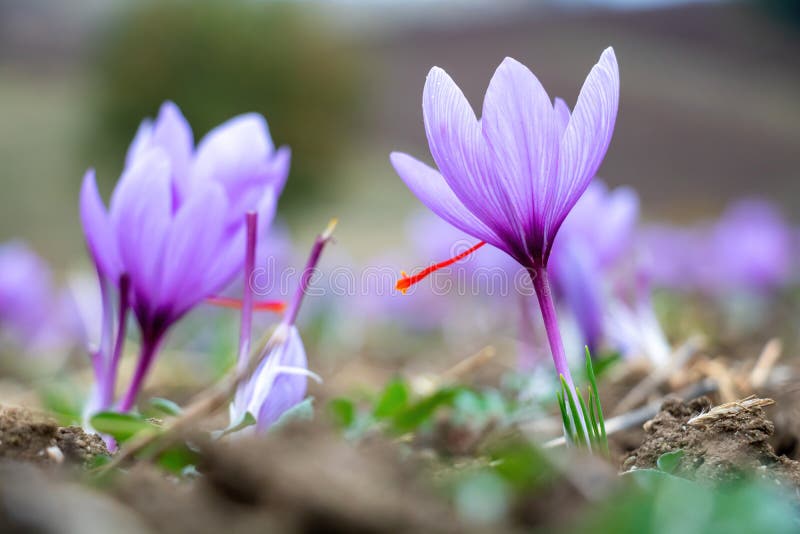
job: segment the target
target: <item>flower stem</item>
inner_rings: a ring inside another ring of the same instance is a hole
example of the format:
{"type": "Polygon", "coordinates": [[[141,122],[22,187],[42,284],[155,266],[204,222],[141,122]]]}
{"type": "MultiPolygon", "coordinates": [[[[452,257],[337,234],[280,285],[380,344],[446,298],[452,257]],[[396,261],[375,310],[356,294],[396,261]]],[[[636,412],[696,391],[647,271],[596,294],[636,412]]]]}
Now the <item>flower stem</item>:
{"type": "Polygon", "coordinates": [[[574,390],[574,384],[569,369],[562,340],[559,329],[557,317],[551,289],[546,269],[541,267],[529,270],[543,318],[546,332],[556,370],[559,375],[563,376],[570,388],[574,390]]]}
{"type": "Polygon", "coordinates": [[[138,395],[143,385],[145,378],[154,359],[162,340],[163,334],[160,334],[151,338],[143,338],[139,358],[135,372],[128,389],[117,409],[121,412],[128,412],[134,405],[138,395]]]}
{"type": "MultiPolygon", "coordinates": [[[[572,402],[575,407],[579,406],[581,401],[571,376],[559,328],[554,302],[546,268],[540,267],[529,271],[537,296],[541,311],[556,370],[567,387],[572,402]]],[[[587,429],[587,425],[583,414],[580,410],[574,409],[571,414],[575,428],[587,429]]],[[[584,432],[583,436],[587,444],[591,448],[587,435],[584,432]]]]}
{"type": "Polygon", "coordinates": [[[237,368],[241,370],[247,367],[248,363],[251,339],[252,320],[253,310],[253,293],[251,285],[251,281],[255,265],[255,255],[257,243],[257,227],[258,215],[254,212],[249,212],[245,215],[246,223],[246,243],[244,269],[244,283],[242,301],[239,349],[237,368]]]}
{"type": "Polygon", "coordinates": [[[121,275],[119,282],[118,324],[117,333],[112,354],[110,356],[103,381],[103,392],[101,398],[101,409],[107,409],[113,405],[119,364],[126,335],[127,325],[127,314],[130,306],[129,297],[129,277],[126,275],[121,275]]]}
{"type": "Polygon", "coordinates": [[[337,222],[334,218],[322,233],[318,235],[312,248],[309,257],[302,273],[298,287],[290,303],[287,311],[282,322],[290,326],[295,323],[303,298],[309,288],[312,277],[316,270],[320,257],[325,246],[330,240],[337,222]]]}

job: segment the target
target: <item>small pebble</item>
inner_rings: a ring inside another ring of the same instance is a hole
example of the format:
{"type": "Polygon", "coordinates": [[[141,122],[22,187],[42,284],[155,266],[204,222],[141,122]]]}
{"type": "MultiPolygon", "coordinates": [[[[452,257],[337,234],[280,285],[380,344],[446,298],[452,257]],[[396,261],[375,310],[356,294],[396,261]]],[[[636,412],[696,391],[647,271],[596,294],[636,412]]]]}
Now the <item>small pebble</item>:
{"type": "Polygon", "coordinates": [[[56,446],[51,446],[46,449],[46,452],[49,458],[58,464],[62,463],[64,460],[64,455],[60,448],[56,446]]]}

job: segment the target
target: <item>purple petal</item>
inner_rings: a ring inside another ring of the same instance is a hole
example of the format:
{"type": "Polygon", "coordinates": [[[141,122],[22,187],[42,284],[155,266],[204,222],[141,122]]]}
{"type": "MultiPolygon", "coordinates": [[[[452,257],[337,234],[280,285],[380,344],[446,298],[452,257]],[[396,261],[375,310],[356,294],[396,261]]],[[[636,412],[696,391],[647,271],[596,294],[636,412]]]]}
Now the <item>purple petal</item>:
{"type": "MultiPolygon", "coordinates": [[[[218,258],[227,210],[227,202],[221,186],[209,182],[200,190],[196,190],[178,210],[166,236],[163,261],[164,265],[160,291],[158,297],[164,307],[169,306],[174,317],[177,318],[199,302],[222,290],[221,281],[211,276],[212,267],[218,258]]],[[[244,257],[244,246],[238,252],[238,256],[244,257]]]]}
{"type": "Polygon", "coordinates": [[[176,192],[182,197],[186,192],[189,170],[193,154],[194,141],[191,127],[179,109],[174,103],[167,101],[162,106],[153,127],[153,131],[151,140],[152,146],[162,148],[169,158],[176,192]]]}
{"type": "Polygon", "coordinates": [[[499,247],[504,248],[503,244],[496,234],[467,209],[446,183],[441,174],[425,164],[406,154],[395,152],[390,155],[390,160],[395,170],[412,192],[428,208],[456,228],[480,240],[486,241],[499,247]]]}
{"type": "Polygon", "coordinates": [[[263,361],[254,375],[252,387],[247,403],[248,410],[257,416],[259,429],[265,429],[274,424],[285,411],[301,401],[306,394],[307,379],[304,375],[290,374],[281,374],[276,368],[281,367],[293,367],[303,369],[307,367],[307,361],[304,346],[296,327],[289,327],[286,341],[274,349],[263,361]]]}
{"type": "Polygon", "coordinates": [[[602,181],[596,181],[591,183],[564,221],[555,244],[553,255],[557,255],[557,250],[563,245],[568,246],[572,242],[580,242],[592,253],[598,266],[605,267],[614,262],[632,244],[635,227],[639,213],[639,201],[635,191],[627,187],[619,187],[610,192],[602,181]]]}
{"type": "Polygon", "coordinates": [[[132,165],[136,158],[140,156],[152,147],[151,141],[153,128],[153,121],[150,119],[146,119],[142,121],[126,154],[125,167],[128,167],[132,165]]]}
{"type": "Polygon", "coordinates": [[[265,119],[260,115],[252,113],[236,117],[215,128],[205,136],[199,144],[192,172],[192,181],[215,180],[224,185],[231,195],[237,195],[241,187],[247,187],[251,182],[268,183],[281,190],[287,174],[289,153],[285,150],[279,155],[275,150],[265,119]],[[278,157],[278,163],[271,161],[273,157],[278,157]]]}
{"type": "Polygon", "coordinates": [[[512,233],[511,242],[519,238],[519,229],[509,222],[507,194],[502,191],[502,185],[497,178],[478,122],[472,109],[461,91],[445,71],[436,67],[429,72],[423,93],[423,112],[426,131],[432,155],[446,183],[463,205],[496,234],[500,237],[512,233]]]}
{"type": "Polygon", "coordinates": [[[129,149],[126,161],[126,166],[132,165],[136,159],[152,149],[157,147],[162,149],[170,160],[176,194],[181,197],[186,193],[189,170],[192,158],[194,145],[193,134],[190,126],[178,107],[173,102],[167,101],[162,104],[155,122],[144,121],[140,127],[129,149]]]}
{"type": "Polygon", "coordinates": [[[105,207],[97,189],[94,169],[89,169],[84,176],[80,194],[80,215],[88,248],[91,255],[102,275],[117,284],[121,270],[121,263],[116,238],[105,207]]]}
{"type": "Polygon", "coordinates": [[[131,285],[138,298],[153,299],[158,291],[163,264],[163,247],[172,217],[172,192],[169,161],[161,149],[153,149],[137,158],[133,166],[124,172],[112,196],[110,214],[111,220],[116,236],[124,269],[131,276],[131,285]]]}
{"type": "Polygon", "coordinates": [[[554,98],[554,109],[556,117],[556,122],[559,135],[559,139],[563,138],[571,117],[571,113],[569,108],[565,101],[560,98],[554,98]]]}
{"type": "Polygon", "coordinates": [[[562,294],[570,310],[574,315],[583,337],[583,342],[593,352],[599,345],[604,331],[603,326],[603,283],[603,273],[597,266],[595,262],[594,251],[589,250],[586,242],[574,242],[561,249],[558,256],[553,255],[550,267],[553,272],[558,291],[562,294]]]}
{"type": "Polygon", "coordinates": [[[541,241],[546,212],[549,208],[548,199],[553,193],[559,141],[558,126],[554,109],[549,97],[537,78],[527,67],[510,58],[506,58],[497,69],[491,80],[485,97],[481,122],[484,137],[493,157],[498,176],[496,188],[488,192],[495,197],[495,201],[509,216],[510,220],[518,230],[520,241],[525,242],[526,238],[541,241]]]}
{"type": "Polygon", "coordinates": [[[558,193],[555,197],[550,220],[550,230],[554,235],[569,211],[584,191],[600,166],[610,143],[617,114],[619,97],[619,76],[617,62],[612,47],[603,52],[599,61],[591,70],[582,88],[576,105],[564,135],[559,156],[559,184],[558,193]]]}

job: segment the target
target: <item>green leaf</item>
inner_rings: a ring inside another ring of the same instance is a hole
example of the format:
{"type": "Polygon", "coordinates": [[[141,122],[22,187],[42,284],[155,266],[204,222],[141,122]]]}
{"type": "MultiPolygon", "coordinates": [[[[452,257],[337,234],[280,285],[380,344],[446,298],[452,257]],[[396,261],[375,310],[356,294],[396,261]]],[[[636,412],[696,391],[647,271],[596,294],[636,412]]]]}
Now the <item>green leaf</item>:
{"type": "Polygon", "coordinates": [[[519,492],[524,492],[540,486],[558,475],[544,454],[534,444],[522,441],[503,444],[503,446],[492,451],[492,460],[491,464],[494,470],[498,474],[519,492]]]}
{"type": "Polygon", "coordinates": [[[681,449],[678,450],[665,453],[660,456],[657,460],[657,466],[660,471],[671,474],[673,473],[686,453],[681,449]]]}
{"type": "Polygon", "coordinates": [[[180,445],[166,450],[159,455],[156,463],[161,467],[170,472],[177,475],[183,475],[186,471],[188,467],[196,465],[199,458],[198,454],[192,451],[184,445],[180,445]]]}
{"type": "Polygon", "coordinates": [[[307,398],[284,412],[281,416],[270,428],[270,430],[277,429],[294,422],[309,421],[313,419],[314,413],[313,402],[315,397],[307,397],[307,398]]]}
{"type": "Polygon", "coordinates": [[[91,426],[101,434],[108,434],[118,441],[123,442],[143,432],[160,432],[160,428],[140,416],[132,414],[107,411],[96,414],[90,419],[91,426]]]}
{"type": "Polygon", "coordinates": [[[84,400],[80,389],[70,382],[59,382],[61,383],[48,384],[40,389],[38,393],[43,407],[52,415],[56,417],[62,426],[80,425],[82,417],[82,405],[84,400]]]}
{"type": "Polygon", "coordinates": [[[171,416],[179,416],[182,412],[182,408],[176,403],[166,398],[154,397],[149,402],[152,407],[162,413],[171,416]]]}
{"type": "Polygon", "coordinates": [[[342,429],[348,429],[354,425],[356,418],[356,406],[351,400],[344,398],[337,398],[330,401],[328,405],[328,410],[337,426],[342,429]]]}
{"type": "Polygon", "coordinates": [[[456,396],[464,388],[444,388],[424,398],[405,409],[392,418],[392,424],[393,428],[396,433],[403,434],[414,430],[431,419],[438,408],[445,406],[452,406],[454,400],[456,396]]]}
{"type": "MultiPolygon", "coordinates": [[[[599,377],[605,374],[619,362],[621,361],[621,355],[618,353],[612,353],[600,358],[599,358],[593,362],[593,374],[595,377],[599,377]]],[[[587,374],[587,378],[591,380],[587,374]]]]}
{"type": "Polygon", "coordinates": [[[243,414],[237,421],[233,421],[228,427],[222,430],[215,431],[211,433],[212,439],[217,440],[225,436],[256,424],[256,418],[248,411],[243,414]]]}
{"type": "Polygon", "coordinates": [[[382,419],[391,418],[407,407],[410,395],[408,386],[402,379],[394,379],[387,384],[383,392],[374,409],[373,415],[377,419],[382,419]]]}

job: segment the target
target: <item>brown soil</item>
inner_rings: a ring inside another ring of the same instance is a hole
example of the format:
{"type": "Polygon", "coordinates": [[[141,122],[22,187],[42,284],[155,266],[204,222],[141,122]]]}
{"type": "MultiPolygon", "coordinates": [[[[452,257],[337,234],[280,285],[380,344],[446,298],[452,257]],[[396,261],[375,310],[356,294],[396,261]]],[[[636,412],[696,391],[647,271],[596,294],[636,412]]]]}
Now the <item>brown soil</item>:
{"type": "Polygon", "coordinates": [[[641,446],[629,454],[622,464],[623,470],[655,468],[659,457],[668,452],[682,450],[684,454],[673,474],[712,484],[735,480],[754,475],[777,484],[791,484],[800,488],[800,463],[776,454],[770,443],[774,430],[774,424],[767,419],[764,411],[760,406],[733,405],[727,410],[712,409],[711,401],[706,396],[691,401],[669,400],[665,402],[660,413],[644,425],[645,437],[641,446]],[[707,414],[703,417],[689,421],[700,414],[707,414]]]}
{"type": "Polygon", "coordinates": [[[39,464],[59,464],[65,462],[75,464],[85,465],[98,455],[105,455],[109,453],[102,439],[94,434],[88,434],[79,427],[62,427],[47,417],[19,408],[0,408],[0,459],[21,461],[39,464]]]}
{"type": "Polygon", "coordinates": [[[402,458],[396,445],[380,439],[358,445],[347,442],[330,430],[314,425],[286,429],[277,436],[240,438],[224,444],[212,443],[200,444],[203,460],[197,469],[205,475],[192,481],[177,484],[165,479],[162,473],[146,466],[137,466],[126,476],[118,479],[113,490],[118,499],[136,511],[154,531],[175,533],[256,532],[454,532],[456,523],[454,515],[417,476],[420,471],[416,461],[402,458]]]}

